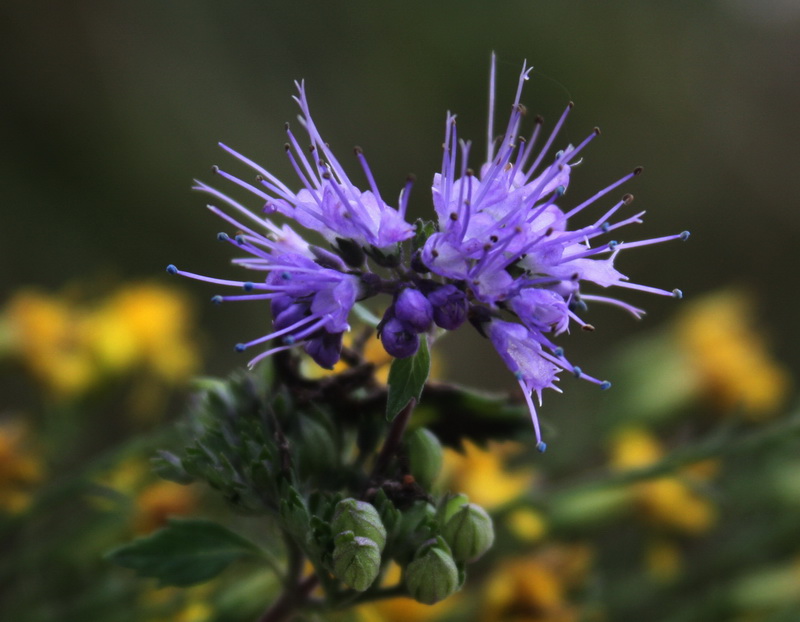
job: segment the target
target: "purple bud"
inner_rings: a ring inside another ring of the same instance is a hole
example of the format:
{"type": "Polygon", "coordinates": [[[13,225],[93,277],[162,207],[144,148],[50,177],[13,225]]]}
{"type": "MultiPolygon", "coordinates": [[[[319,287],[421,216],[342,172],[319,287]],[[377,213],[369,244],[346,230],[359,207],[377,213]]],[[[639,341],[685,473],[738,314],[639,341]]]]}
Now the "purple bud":
{"type": "Polygon", "coordinates": [[[399,295],[394,306],[395,317],[407,326],[419,333],[427,331],[430,328],[433,321],[433,308],[430,302],[419,290],[412,288],[406,288],[399,295]]]}
{"type": "Polygon", "coordinates": [[[415,354],[419,346],[419,337],[414,331],[396,318],[392,318],[385,323],[381,331],[380,338],[387,353],[396,358],[405,358],[415,354]]]}
{"type": "Polygon", "coordinates": [[[436,325],[447,330],[454,330],[460,326],[466,319],[467,315],[467,301],[465,293],[453,285],[446,284],[430,293],[427,297],[433,308],[433,319],[436,325]]]}
{"type": "Polygon", "coordinates": [[[317,364],[326,369],[332,369],[339,360],[341,354],[343,333],[332,333],[322,330],[318,334],[304,345],[304,350],[317,364]]]}
{"type": "Polygon", "coordinates": [[[274,316],[273,322],[273,326],[276,331],[282,330],[295,324],[308,315],[309,308],[308,304],[302,303],[297,303],[295,304],[291,304],[274,316]]]}
{"type": "Polygon", "coordinates": [[[271,310],[273,318],[277,317],[283,311],[296,302],[294,298],[290,296],[286,295],[282,295],[276,297],[272,299],[271,304],[271,310]]]}

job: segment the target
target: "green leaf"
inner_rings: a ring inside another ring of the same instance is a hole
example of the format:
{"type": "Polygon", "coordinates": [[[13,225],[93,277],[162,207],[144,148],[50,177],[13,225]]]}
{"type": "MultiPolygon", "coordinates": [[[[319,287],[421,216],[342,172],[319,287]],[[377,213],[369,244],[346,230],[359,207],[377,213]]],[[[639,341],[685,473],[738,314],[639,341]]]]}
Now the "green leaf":
{"type": "Polygon", "coordinates": [[[412,240],[412,247],[415,251],[422,248],[429,237],[436,231],[437,227],[433,221],[427,221],[422,219],[418,219],[415,223],[415,234],[412,240]]]}
{"type": "Polygon", "coordinates": [[[256,545],[215,522],[204,519],[170,519],[168,526],[146,537],[141,538],[107,553],[107,559],[121,566],[135,570],[140,576],[156,578],[161,586],[174,586],[185,587],[204,582],[214,577],[234,561],[243,557],[259,555],[260,551],[256,545]]]}
{"type": "Polygon", "coordinates": [[[387,418],[390,422],[399,414],[412,398],[419,400],[421,394],[430,372],[430,355],[426,337],[422,335],[418,351],[412,356],[401,359],[395,359],[392,363],[388,379],[387,418]]]}

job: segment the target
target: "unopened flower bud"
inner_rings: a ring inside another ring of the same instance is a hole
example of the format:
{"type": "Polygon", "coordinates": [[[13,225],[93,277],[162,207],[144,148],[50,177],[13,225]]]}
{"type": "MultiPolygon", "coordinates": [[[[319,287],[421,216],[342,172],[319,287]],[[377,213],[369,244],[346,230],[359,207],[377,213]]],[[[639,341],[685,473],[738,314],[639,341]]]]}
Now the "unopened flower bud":
{"type": "Polygon", "coordinates": [[[336,536],[333,554],[333,568],[335,576],[357,591],[363,592],[371,586],[379,574],[381,561],[381,552],[375,542],[369,538],[355,536],[352,531],[346,531],[336,536]]]}
{"type": "Polygon", "coordinates": [[[451,517],[457,513],[463,506],[469,503],[469,499],[467,495],[462,493],[457,494],[448,494],[441,502],[438,509],[437,515],[440,525],[445,525],[451,517]]]}
{"type": "Polygon", "coordinates": [[[447,330],[453,330],[459,327],[467,319],[467,301],[465,293],[451,284],[446,284],[428,294],[427,298],[430,302],[433,308],[433,319],[436,325],[447,330]]]}
{"type": "Polygon", "coordinates": [[[383,325],[380,335],[381,340],[387,353],[396,358],[405,358],[411,356],[416,353],[419,346],[419,336],[396,318],[392,318],[383,325]]]}
{"type": "Polygon", "coordinates": [[[276,317],[290,306],[296,303],[296,299],[294,297],[287,295],[279,295],[272,299],[270,306],[273,318],[276,317]]]}
{"type": "Polygon", "coordinates": [[[339,360],[341,355],[343,333],[332,333],[322,330],[319,335],[308,341],[305,345],[304,350],[317,364],[326,369],[332,369],[339,360]]]}
{"type": "Polygon", "coordinates": [[[427,331],[431,326],[433,322],[433,308],[428,299],[418,290],[410,287],[403,290],[398,296],[394,308],[396,318],[419,333],[427,331]]]}
{"type": "Polygon", "coordinates": [[[371,504],[348,497],[337,504],[331,526],[334,534],[338,534],[347,531],[352,531],[356,536],[370,538],[378,547],[379,551],[383,551],[386,541],[386,530],[377,511],[371,504]]]}
{"type": "Polygon", "coordinates": [[[405,582],[411,596],[420,603],[431,605],[444,599],[456,591],[459,585],[458,571],[455,563],[445,545],[426,543],[420,549],[414,559],[407,567],[405,571],[405,582]]]}
{"type": "Polygon", "coordinates": [[[277,331],[282,330],[295,324],[304,318],[309,313],[309,305],[306,303],[296,303],[287,305],[276,313],[273,306],[273,328],[277,331]]]}
{"type": "Polygon", "coordinates": [[[424,487],[428,488],[433,484],[441,469],[443,461],[443,454],[442,447],[437,437],[431,432],[424,428],[419,428],[407,436],[406,442],[410,471],[414,478],[424,487]]]}
{"type": "Polygon", "coordinates": [[[480,558],[491,546],[494,540],[494,533],[492,519],[484,509],[472,503],[464,505],[454,514],[447,521],[442,530],[442,535],[450,546],[454,559],[464,562],[473,562],[480,558]]]}

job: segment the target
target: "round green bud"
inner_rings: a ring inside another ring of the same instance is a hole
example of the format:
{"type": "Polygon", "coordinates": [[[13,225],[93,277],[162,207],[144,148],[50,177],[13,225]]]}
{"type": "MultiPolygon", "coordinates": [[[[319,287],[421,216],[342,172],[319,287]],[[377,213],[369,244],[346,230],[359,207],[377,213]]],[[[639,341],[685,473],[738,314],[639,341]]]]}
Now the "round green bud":
{"type": "Polygon", "coordinates": [[[386,541],[386,530],[377,511],[371,504],[350,497],[339,502],[336,506],[331,526],[333,534],[339,534],[346,531],[351,531],[357,536],[371,539],[378,547],[379,551],[383,551],[386,541]]]}
{"type": "Polygon", "coordinates": [[[469,500],[467,495],[462,493],[456,494],[451,493],[444,497],[440,503],[437,512],[437,517],[441,525],[446,524],[449,519],[465,505],[468,504],[469,500]]]}
{"type": "Polygon", "coordinates": [[[407,437],[406,444],[408,455],[410,471],[413,476],[423,487],[428,488],[434,483],[442,467],[443,461],[443,450],[438,438],[431,432],[424,428],[418,428],[407,437]]]}
{"type": "Polygon", "coordinates": [[[355,536],[352,531],[347,531],[336,536],[333,554],[333,565],[334,575],[350,587],[361,592],[368,590],[379,574],[381,562],[381,552],[376,543],[369,538],[355,536]]]}
{"type": "Polygon", "coordinates": [[[454,559],[463,562],[473,562],[480,558],[491,546],[494,540],[493,522],[488,513],[478,505],[470,503],[464,505],[448,519],[442,530],[442,535],[450,546],[454,559]]]}
{"type": "Polygon", "coordinates": [[[405,569],[405,582],[411,596],[420,603],[431,605],[444,599],[456,591],[459,586],[459,579],[457,567],[451,555],[446,549],[446,545],[441,546],[437,543],[431,546],[430,541],[419,549],[415,558],[405,569]]]}

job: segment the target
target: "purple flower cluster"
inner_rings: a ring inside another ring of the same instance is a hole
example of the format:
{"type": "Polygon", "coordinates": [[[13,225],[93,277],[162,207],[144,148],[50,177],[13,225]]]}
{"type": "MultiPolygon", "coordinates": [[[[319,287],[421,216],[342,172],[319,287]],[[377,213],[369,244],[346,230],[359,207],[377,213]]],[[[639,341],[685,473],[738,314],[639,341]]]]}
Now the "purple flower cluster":
{"type": "Polygon", "coordinates": [[[616,218],[634,199],[627,193],[586,226],[569,230],[568,221],[641,172],[634,170],[569,210],[560,207],[578,156],[600,132],[595,129],[582,143],[548,154],[573,104],[569,105],[541,146],[537,147],[544,122],[538,116],[528,139],[519,134],[525,111],[519,100],[531,69],[523,65],[508,125],[500,138],[495,138],[493,123],[495,68],[492,62],[487,157],[478,174],[468,167],[470,143],[458,139],[455,115],[447,115],[442,168],[433,178],[433,203],[437,217],[436,230],[424,238],[425,225],[411,226],[405,217],[411,181],[401,191],[396,210],[383,200],[361,149],[354,150],[370,190],[355,187],[311,120],[303,83],[297,83],[300,118],[311,144],[305,151],[287,125],[286,152],[301,184],[296,193],[272,174],[223,144],[222,148],[256,172],[254,184],[214,167],[215,173],[261,199],[263,215],[257,215],[227,195],[199,181],[196,188],[211,195],[226,207],[208,207],[238,230],[237,236],[218,235],[249,254],[233,262],[266,275],[257,281],[229,281],[200,276],[169,267],[167,271],[218,284],[240,287],[246,294],[213,297],[215,302],[234,300],[271,300],[273,332],[237,346],[237,351],[273,341],[272,345],[249,362],[251,366],[275,352],[300,346],[319,364],[329,369],[338,361],[349,314],[356,302],[384,293],[392,298],[377,328],[386,352],[399,359],[415,354],[421,339],[436,334],[436,328],[452,331],[468,320],[491,342],[517,379],[529,406],[540,450],[544,449],[532,394],[541,402],[542,389],[555,387],[559,372],[566,371],[606,389],[611,383],[594,378],[569,362],[552,338],[576,324],[586,331],[593,328],[580,317],[589,302],[608,303],[640,317],[643,311],[615,298],[583,293],[582,285],[613,286],[677,297],[682,293],[632,283],[613,266],[621,250],[687,237],[689,232],[629,243],[608,239],[613,231],[641,221],[642,213],[616,218]],[[279,226],[270,218],[277,213],[322,236],[328,248],[310,243],[286,225],[279,226]],[[411,253],[407,241],[415,237],[411,253]]]}

